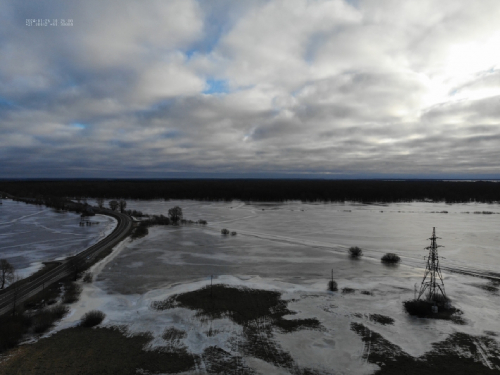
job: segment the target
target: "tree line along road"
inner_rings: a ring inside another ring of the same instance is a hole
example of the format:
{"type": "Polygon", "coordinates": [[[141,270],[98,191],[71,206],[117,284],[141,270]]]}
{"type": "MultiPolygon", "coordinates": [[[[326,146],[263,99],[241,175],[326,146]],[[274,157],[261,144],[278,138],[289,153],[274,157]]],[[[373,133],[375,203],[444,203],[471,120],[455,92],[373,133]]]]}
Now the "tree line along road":
{"type": "Polygon", "coordinates": [[[100,209],[94,208],[95,213],[106,215],[113,217],[118,220],[118,225],[107,237],[71,258],[71,262],[66,260],[55,268],[17,287],[14,285],[7,288],[0,296],[0,316],[10,311],[16,305],[24,301],[42,291],[47,287],[74,272],[75,263],[82,264],[86,264],[90,263],[103,251],[116,245],[127,237],[132,227],[132,220],[128,215],[106,209],[100,209]]]}

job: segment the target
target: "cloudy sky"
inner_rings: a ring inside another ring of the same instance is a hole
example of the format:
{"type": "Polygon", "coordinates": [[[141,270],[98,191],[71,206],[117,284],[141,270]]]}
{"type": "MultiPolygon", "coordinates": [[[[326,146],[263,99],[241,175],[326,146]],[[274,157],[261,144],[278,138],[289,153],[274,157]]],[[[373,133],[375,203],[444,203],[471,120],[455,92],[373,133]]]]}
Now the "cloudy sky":
{"type": "Polygon", "coordinates": [[[214,0],[114,1],[1,0],[0,5],[0,177],[132,177],[232,176],[287,177],[312,176],[325,178],[372,177],[500,178],[500,2],[496,0],[312,0],[254,1],[214,0]],[[32,20],[58,20],[58,26],[35,26],[32,20]],[[73,20],[73,26],[61,26],[61,20],[73,20]]]}

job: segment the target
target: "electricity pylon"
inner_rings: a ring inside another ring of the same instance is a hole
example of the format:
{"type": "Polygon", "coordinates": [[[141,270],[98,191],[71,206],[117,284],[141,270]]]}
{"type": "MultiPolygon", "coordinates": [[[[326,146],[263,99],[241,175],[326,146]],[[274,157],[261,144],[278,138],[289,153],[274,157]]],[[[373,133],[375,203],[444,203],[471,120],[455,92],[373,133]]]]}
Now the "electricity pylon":
{"type": "Polygon", "coordinates": [[[418,300],[427,291],[428,291],[426,300],[430,302],[445,301],[447,299],[445,291],[444,284],[439,263],[439,258],[437,248],[443,246],[438,246],[436,240],[438,238],[435,234],[435,227],[433,227],[432,237],[430,238],[431,242],[431,246],[424,248],[429,250],[429,254],[427,258],[427,264],[424,276],[421,285],[418,300]],[[443,297],[438,297],[440,293],[443,297]]]}

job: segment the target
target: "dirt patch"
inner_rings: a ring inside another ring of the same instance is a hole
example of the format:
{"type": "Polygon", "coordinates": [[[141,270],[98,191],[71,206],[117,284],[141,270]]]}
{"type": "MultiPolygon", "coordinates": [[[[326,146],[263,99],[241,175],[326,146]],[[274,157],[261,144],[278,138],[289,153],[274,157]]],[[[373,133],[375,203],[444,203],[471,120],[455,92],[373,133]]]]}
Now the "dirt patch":
{"type": "Polygon", "coordinates": [[[498,374],[500,366],[500,348],[498,343],[490,337],[484,336],[475,337],[462,333],[451,334],[445,341],[433,344],[432,350],[417,358],[411,356],[406,353],[398,346],[391,343],[379,334],[370,330],[360,323],[351,323],[351,329],[359,335],[365,344],[362,358],[371,363],[377,364],[381,368],[374,374],[381,375],[395,375],[404,374],[408,375],[433,374],[448,375],[491,374],[498,374]]]}
{"type": "Polygon", "coordinates": [[[316,319],[282,319],[286,315],[292,315],[296,313],[287,309],[287,301],[281,300],[281,293],[274,291],[269,291],[245,288],[230,287],[222,284],[218,284],[211,287],[207,287],[191,292],[172,296],[164,301],[156,301],[152,303],[152,307],[157,310],[163,310],[175,307],[182,307],[197,311],[197,316],[201,318],[216,319],[227,317],[239,325],[245,326],[251,322],[264,319],[269,321],[274,327],[286,332],[291,332],[301,329],[320,329],[320,322],[316,319]]]}
{"type": "Polygon", "coordinates": [[[254,371],[246,366],[242,357],[240,356],[234,356],[220,348],[212,346],[205,349],[202,356],[207,372],[211,374],[232,375],[232,374],[251,375],[255,374],[254,371]]]}
{"type": "Polygon", "coordinates": [[[394,323],[394,319],[387,316],[382,315],[378,314],[370,314],[369,317],[370,320],[377,323],[384,325],[393,325],[394,323]]]}
{"type": "MultiPolygon", "coordinates": [[[[289,353],[283,350],[274,338],[275,332],[288,333],[303,329],[321,330],[322,326],[317,319],[284,319],[284,315],[291,315],[296,314],[287,308],[287,302],[282,300],[279,292],[234,287],[218,284],[211,288],[207,287],[191,292],[172,296],[164,301],[157,301],[152,304],[153,309],[162,310],[178,307],[188,308],[197,312],[197,316],[200,320],[215,319],[226,317],[243,327],[243,337],[231,339],[232,351],[264,360],[276,366],[286,368],[294,374],[314,373],[310,370],[298,367],[289,353]]],[[[224,364],[233,369],[242,369],[243,373],[251,373],[238,358],[218,348],[213,348],[203,354],[206,367],[215,370],[224,364]]]]}
{"type": "Polygon", "coordinates": [[[143,347],[152,339],[149,335],[142,335],[127,337],[120,329],[106,328],[93,329],[74,328],[61,331],[32,345],[26,346],[14,356],[0,365],[0,374],[10,375],[21,374],[52,374],[56,375],[91,374],[118,374],[122,375],[135,374],[139,371],[154,373],[175,373],[189,370],[194,368],[195,362],[194,356],[184,351],[167,352],[159,350],[155,351],[144,351],[143,347]]]}
{"type": "Polygon", "coordinates": [[[347,287],[342,289],[342,294],[351,294],[355,293],[356,289],[351,288],[347,287]]]}
{"type": "Polygon", "coordinates": [[[216,329],[212,329],[212,327],[210,327],[209,330],[204,332],[204,333],[207,337],[211,337],[215,336],[221,332],[221,331],[216,329]]]}
{"type": "Polygon", "coordinates": [[[493,331],[484,331],[485,334],[493,337],[497,337],[498,335],[498,333],[493,331]]]}
{"type": "Polygon", "coordinates": [[[497,295],[499,290],[498,285],[498,283],[490,281],[488,284],[468,284],[470,285],[483,290],[491,293],[497,295]]]}
{"type": "Polygon", "coordinates": [[[275,326],[281,331],[285,333],[293,332],[299,330],[303,329],[316,330],[321,330],[322,327],[318,320],[314,318],[309,318],[307,319],[295,319],[291,320],[285,319],[280,319],[275,321],[275,326]]]}
{"type": "Polygon", "coordinates": [[[177,329],[173,327],[166,329],[161,337],[167,342],[165,349],[168,351],[175,351],[178,349],[182,349],[182,350],[186,349],[185,345],[181,341],[187,336],[186,332],[177,329]]]}
{"type": "Polygon", "coordinates": [[[369,362],[380,366],[384,366],[388,363],[396,361],[401,362],[405,362],[413,358],[407,354],[399,347],[393,344],[384,338],[379,334],[369,329],[362,324],[353,322],[351,325],[351,329],[359,335],[365,344],[364,350],[362,356],[362,358],[369,362]]]}
{"type": "Polygon", "coordinates": [[[170,342],[179,342],[179,341],[187,336],[186,332],[177,329],[173,327],[172,327],[165,330],[162,336],[163,339],[170,342]]]}

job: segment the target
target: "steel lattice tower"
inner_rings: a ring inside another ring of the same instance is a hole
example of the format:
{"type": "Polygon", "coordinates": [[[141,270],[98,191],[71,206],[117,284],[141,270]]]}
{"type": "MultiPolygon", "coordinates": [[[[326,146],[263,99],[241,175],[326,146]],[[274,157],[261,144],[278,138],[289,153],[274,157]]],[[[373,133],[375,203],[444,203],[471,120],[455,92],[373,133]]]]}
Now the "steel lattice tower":
{"type": "Polygon", "coordinates": [[[443,246],[438,246],[436,240],[438,238],[435,234],[435,227],[433,227],[432,237],[428,239],[431,240],[431,246],[424,248],[429,250],[429,254],[427,258],[427,263],[425,273],[422,281],[418,299],[427,291],[428,291],[426,300],[430,302],[440,301],[444,301],[447,299],[445,291],[444,284],[439,263],[439,258],[437,248],[443,246]],[[442,297],[438,297],[441,293],[442,297]]]}

